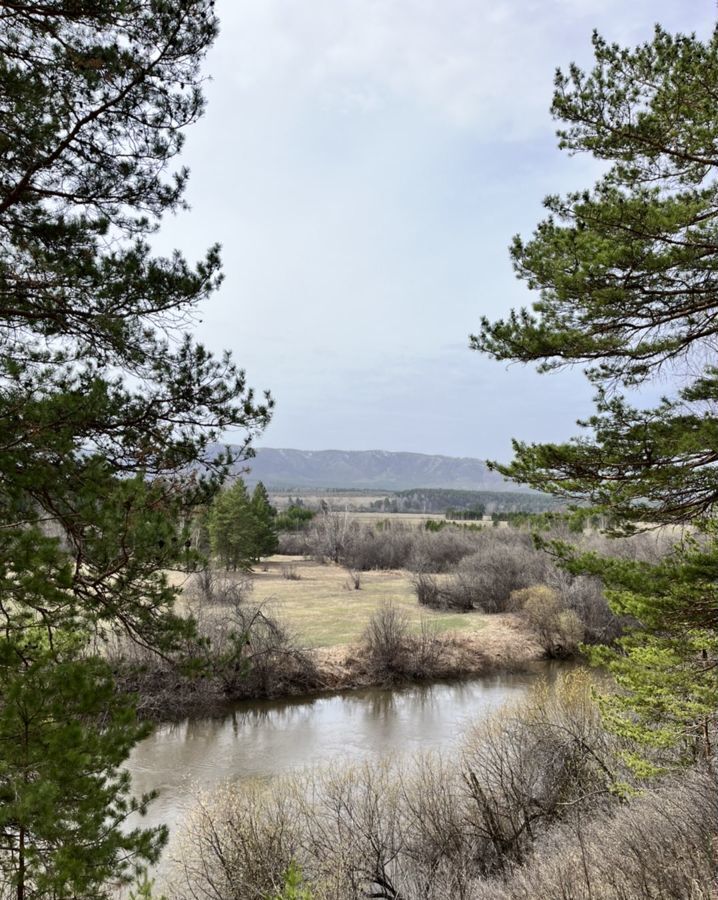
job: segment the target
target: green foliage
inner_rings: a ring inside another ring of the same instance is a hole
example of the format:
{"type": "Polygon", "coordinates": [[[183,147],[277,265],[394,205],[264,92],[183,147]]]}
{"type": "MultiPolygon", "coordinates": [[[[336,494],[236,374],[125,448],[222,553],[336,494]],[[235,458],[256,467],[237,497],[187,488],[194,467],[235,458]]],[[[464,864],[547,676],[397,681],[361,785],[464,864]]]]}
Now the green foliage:
{"type": "Polygon", "coordinates": [[[218,493],[214,500],[209,513],[209,533],[212,552],[226,568],[249,570],[255,558],[253,516],[248,493],[244,482],[239,477],[231,487],[218,493]]]}
{"type": "Polygon", "coordinates": [[[0,740],[3,750],[0,766],[0,833],[2,837],[3,866],[20,898],[108,898],[112,892],[102,886],[108,881],[129,883],[143,863],[156,861],[166,838],[166,828],[125,830],[124,823],[130,814],[144,811],[152,795],[131,800],[129,774],[120,768],[135,742],[148,733],[148,727],[136,725],[131,704],[116,694],[109,667],[99,659],[77,657],[77,641],[54,634],[55,653],[49,651],[47,639],[38,628],[26,631],[23,641],[0,642],[0,686],[4,703],[0,706],[0,740]]]}
{"type": "Polygon", "coordinates": [[[277,552],[279,544],[278,539],[278,530],[276,522],[277,510],[270,504],[268,494],[263,483],[259,482],[254,489],[251,500],[251,509],[254,519],[254,541],[256,557],[258,559],[263,556],[269,556],[277,552]]]}
{"type": "Polygon", "coordinates": [[[712,362],[718,327],[718,155],[718,111],[713,90],[718,76],[718,29],[704,43],[695,36],[669,35],[658,26],[652,41],[628,50],[594,36],[595,66],[587,74],[575,66],[556,75],[553,114],[565,124],[559,134],[561,146],[571,152],[588,152],[609,165],[593,189],[545,199],[548,214],[528,242],[516,236],[511,250],[516,272],[538,296],[531,308],[514,311],[503,321],[483,321],[472,345],[500,360],[535,361],[542,372],[581,363],[596,391],[596,412],[583,424],[588,435],[565,444],[514,444],[515,458],[509,466],[496,466],[503,474],[563,498],[589,502],[615,533],[629,533],[650,524],[694,524],[705,532],[700,540],[690,539],[658,565],[575,555],[568,547],[554,547],[573,572],[598,575],[605,581],[613,610],[635,617],[636,626],[615,649],[594,651],[595,660],[609,664],[621,691],[602,700],[606,718],[618,732],[637,741],[633,762],[647,773],[644,748],[681,747],[688,758],[699,748],[708,757],[715,748],[718,669],[715,514],[718,491],[718,421],[714,400],[718,394],[718,370],[712,362]],[[675,371],[680,375],[673,393],[649,410],[632,407],[624,392],[675,371]]]}
{"type": "Polygon", "coordinates": [[[154,893],[154,880],[148,878],[146,871],[144,872],[136,885],[136,890],[130,890],[129,896],[129,900],[168,900],[164,895],[159,896],[154,893]]]}
{"type": "Polygon", "coordinates": [[[545,199],[548,214],[528,243],[517,237],[511,249],[516,271],[539,296],[530,311],[523,309],[496,323],[485,321],[472,344],[497,358],[539,362],[543,371],[582,362],[597,391],[597,413],[585,423],[591,436],[567,444],[515,445],[516,461],[501,471],[535,487],[569,498],[586,498],[618,519],[623,529],[646,518],[660,522],[681,522],[707,513],[718,496],[718,422],[709,406],[718,388],[718,369],[683,364],[708,353],[718,330],[715,300],[718,275],[718,242],[715,139],[718,132],[718,115],[712,89],[718,70],[718,31],[704,43],[694,36],[670,36],[658,27],[653,40],[634,49],[623,49],[594,35],[595,68],[586,74],[575,66],[557,74],[553,113],[567,125],[559,133],[562,146],[572,152],[589,152],[611,165],[593,189],[545,199]],[[676,365],[693,374],[674,396],[647,410],[633,408],[615,388],[639,384],[676,365]]]}
{"type": "Polygon", "coordinates": [[[274,895],[270,900],[313,900],[313,895],[309,889],[304,886],[301,870],[295,861],[292,860],[285,875],[285,880],[282,893],[274,895]]]}
{"type": "MultiPolygon", "coordinates": [[[[455,522],[451,522],[445,519],[427,519],[423,525],[423,530],[433,533],[444,531],[446,529],[456,532],[478,532],[483,530],[483,525],[471,520],[459,523],[455,522]]],[[[384,527],[391,527],[391,522],[384,524],[384,527]]],[[[380,523],[376,523],[375,527],[380,530],[377,526],[383,525],[380,523]]],[[[422,526],[417,527],[422,528],[422,526]]]]}
{"type": "Polygon", "coordinates": [[[487,509],[483,503],[476,503],[468,508],[456,508],[450,507],[446,510],[445,515],[446,519],[463,520],[473,521],[482,519],[487,509]]]}
{"type": "Polygon", "coordinates": [[[302,529],[314,518],[315,513],[302,505],[297,505],[293,503],[284,511],[277,515],[275,522],[277,531],[297,531],[302,529]]]}
{"type": "Polygon", "coordinates": [[[218,360],[176,327],[187,313],[216,286],[221,273],[215,247],[193,268],[177,253],[166,259],[152,256],[146,239],[157,227],[163,212],[181,207],[186,172],[165,176],[182,143],[182,128],[196,119],[202,111],[199,65],[218,28],[210,2],[187,0],[178,19],[170,4],[135,0],[130,13],[124,0],[100,4],[56,5],[39,17],[31,6],[0,10],[3,134],[13,153],[2,155],[0,218],[0,416],[4,427],[0,448],[0,515],[3,527],[3,559],[13,572],[17,552],[31,572],[32,555],[66,551],[72,562],[64,605],[56,601],[44,621],[53,628],[60,619],[89,618],[94,627],[120,625],[138,640],[169,649],[177,622],[168,617],[175,596],[161,573],[168,567],[189,568],[193,563],[183,523],[213,492],[229,460],[221,454],[207,467],[210,443],[226,427],[240,427],[250,436],[268,420],[269,403],[257,404],[242,372],[226,357],[218,360]],[[56,551],[49,551],[47,529],[61,538],[56,551]]]}
{"type": "Polygon", "coordinates": [[[208,529],[212,554],[228,569],[248,571],[261,557],[273,554],[278,547],[276,511],[270,504],[266,490],[261,482],[256,487],[251,498],[242,479],[238,477],[232,486],[216,495],[208,514],[208,529]]]}
{"type": "MultiPolygon", "coordinates": [[[[616,731],[647,747],[660,751],[676,747],[688,761],[700,754],[710,758],[715,748],[718,699],[718,523],[711,522],[703,534],[688,538],[669,556],[654,565],[628,560],[603,560],[591,555],[572,559],[569,564],[575,570],[600,572],[607,586],[607,597],[615,610],[634,619],[639,624],[619,641],[617,649],[593,648],[590,654],[595,662],[606,665],[613,674],[621,691],[601,698],[602,706],[607,719],[616,731]]],[[[637,754],[633,761],[646,765],[637,754]]]]}
{"type": "Polygon", "coordinates": [[[424,530],[431,532],[436,533],[441,531],[450,524],[445,520],[427,519],[424,524],[424,530]]]}
{"type": "Polygon", "coordinates": [[[124,833],[121,826],[132,805],[119,766],[143,731],[114,694],[111,679],[88,645],[117,632],[174,659],[195,641],[194,624],[172,613],[177,591],[167,583],[166,569],[192,569],[198,561],[189,529],[198,508],[208,503],[233,459],[211,448],[226,427],[246,434],[240,457],[270,417],[271,398],[257,402],[242,372],[226,354],[217,359],[182,330],[194,308],[222,279],[217,246],[192,265],[179,254],[153,256],[149,241],[165,212],[182,209],[187,171],[172,172],[172,161],[182,147],[184,128],[203,112],[200,65],[218,30],[212,1],[108,0],[104,2],[0,5],[0,541],[0,619],[2,623],[0,728],[3,732],[0,790],[3,797],[0,875],[19,898],[101,898],[107,878],[127,880],[133,867],[156,860],[163,834],[154,830],[124,833]]]}

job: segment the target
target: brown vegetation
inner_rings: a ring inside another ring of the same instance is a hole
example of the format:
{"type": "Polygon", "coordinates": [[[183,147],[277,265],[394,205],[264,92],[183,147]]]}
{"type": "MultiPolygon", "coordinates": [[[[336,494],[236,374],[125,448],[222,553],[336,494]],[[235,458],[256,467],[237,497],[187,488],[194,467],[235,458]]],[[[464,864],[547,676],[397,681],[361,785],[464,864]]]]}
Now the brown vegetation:
{"type": "MultiPolygon", "coordinates": [[[[577,653],[580,642],[610,641],[620,633],[621,622],[609,611],[598,579],[572,576],[556,568],[548,554],[535,548],[530,533],[517,529],[463,529],[448,527],[439,531],[391,526],[360,526],[344,515],[324,514],[303,539],[310,542],[323,564],[287,557],[270,560],[251,578],[208,571],[197,574],[184,589],[184,604],[199,623],[199,639],[175,660],[165,660],[131,645],[113,654],[121,688],[138,694],[140,714],[161,718],[182,716],[242,699],[284,696],[412,680],[464,677],[502,669],[517,670],[541,656],[565,658],[577,653]],[[414,574],[381,567],[402,561],[412,561],[414,574]],[[354,565],[348,569],[328,560],[339,558],[354,565]],[[420,607],[410,599],[412,585],[420,607]],[[309,649],[312,644],[334,649],[309,649]]],[[[593,534],[582,539],[586,547],[639,558],[657,557],[663,548],[648,538],[612,542],[593,534]]]]}
{"type": "MultiPolygon", "coordinates": [[[[587,643],[610,642],[621,634],[621,622],[608,608],[599,579],[571,575],[558,568],[550,556],[536,547],[530,531],[524,528],[463,527],[447,526],[434,531],[388,519],[372,524],[361,523],[345,514],[325,513],[318,517],[306,531],[282,536],[282,550],[303,554],[320,562],[339,561],[355,572],[404,569],[412,572],[412,581],[419,604],[429,609],[457,612],[481,611],[489,614],[517,611],[515,592],[543,585],[559,598],[566,631],[570,620],[580,623],[571,631],[587,643]]],[[[544,538],[568,538],[582,547],[602,554],[654,561],[662,555],[670,544],[670,535],[640,535],[625,539],[609,539],[596,533],[581,535],[569,534],[558,525],[544,538]]]]}
{"type": "Polygon", "coordinates": [[[440,631],[441,618],[422,617],[417,624],[408,616],[407,607],[389,602],[373,605],[361,637],[354,644],[315,650],[305,648],[294,631],[276,611],[277,604],[250,601],[247,586],[237,591],[221,577],[208,579],[204,573],[186,588],[186,603],[198,623],[198,636],[181,656],[168,660],[127,641],[115,645],[110,655],[121,690],[136,694],[140,716],[157,719],[171,719],[218,710],[237,700],[272,698],[441,678],[458,678],[500,670],[519,671],[541,656],[541,647],[513,617],[498,618],[486,629],[461,633],[440,631]]]}
{"type": "Polygon", "coordinates": [[[529,628],[535,633],[547,656],[553,658],[565,658],[576,654],[585,632],[584,625],[575,610],[568,608],[564,600],[558,592],[544,585],[535,585],[515,592],[511,596],[512,602],[521,613],[529,628]]]}
{"type": "Polygon", "coordinates": [[[715,779],[709,772],[695,771],[671,779],[626,806],[601,813],[587,820],[574,816],[554,829],[546,838],[530,863],[517,871],[504,883],[493,883],[476,892],[474,900],[555,900],[562,897],[577,900],[710,900],[715,896],[712,886],[715,875],[711,846],[718,813],[718,796],[715,779]]]}
{"type": "Polygon", "coordinates": [[[584,676],[572,675],[551,694],[543,688],[512,709],[502,711],[467,735],[460,753],[452,759],[426,755],[403,767],[390,762],[288,776],[264,785],[227,786],[215,794],[201,798],[170,852],[175,861],[170,894],[180,900],[265,898],[281,891],[283,876],[292,860],[298,865],[314,900],[527,900],[639,900],[653,898],[706,900],[710,896],[712,831],[718,812],[718,789],[714,778],[698,770],[670,780],[628,803],[614,789],[626,775],[621,766],[620,747],[602,728],[584,676]]]}

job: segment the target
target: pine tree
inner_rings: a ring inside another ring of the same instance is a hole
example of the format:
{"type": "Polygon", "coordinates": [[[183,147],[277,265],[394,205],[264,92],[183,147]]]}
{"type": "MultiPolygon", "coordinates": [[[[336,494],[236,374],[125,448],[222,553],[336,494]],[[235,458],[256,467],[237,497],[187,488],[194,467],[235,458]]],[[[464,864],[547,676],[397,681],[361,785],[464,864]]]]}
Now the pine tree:
{"type": "Polygon", "coordinates": [[[248,440],[268,421],[269,402],[257,404],[241,370],[226,356],[218,360],[179,329],[195,305],[212,291],[221,277],[216,247],[194,269],[177,253],[166,259],[153,256],[146,238],[157,228],[162,213],[181,208],[186,171],[167,178],[164,172],[182,145],[182,130],[203,111],[199,65],[218,28],[211,1],[110,0],[106,3],[54,4],[39,7],[0,3],[3,156],[0,165],[0,347],[0,475],[2,516],[21,542],[30,524],[52,522],[75,561],[73,589],[81,608],[113,627],[122,609],[122,627],[141,642],[154,643],[169,620],[157,612],[169,610],[172,600],[161,571],[186,563],[184,528],[193,507],[211,497],[229,461],[210,446],[226,426],[244,429],[248,440]]]}
{"type": "Polygon", "coordinates": [[[540,295],[531,308],[512,312],[508,319],[492,323],[485,319],[472,345],[498,359],[538,362],[543,372],[582,362],[598,393],[597,413],[586,424],[589,436],[564,445],[515,443],[515,462],[505,470],[515,479],[569,498],[589,498],[627,529],[649,516],[653,522],[678,523],[710,513],[718,497],[718,425],[712,404],[718,392],[715,343],[718,332],[718,180],[718,117],[713,88],[718,79],[718,32],[703,44],[694,36],[671,36],[658,27],[651,43],[625,50],[594,35],[595,67],[588,75],[573,65],[567,75],[558,71],[552,112],[567,125],[559,133],[561,146],[573,153],[588,152],[612,165],[593,189],[545,199],[548,215],[527,243],[516,236],[511,251],[517,275],[540,295]],[[680,390],[652,410],[635,409],[619,391],[670,373],[679,375],[680,390]]]}
{"type": "Polygon", "coordinates": [[[264,485],[261,481],[256,485],[251,497],[251,507],[254,517],[254,524],[255,534],[254,541],[256,561],[265,556],[269,556],[277,552],[279,544],[276,524],[277,512],[270,502],[268,493],[264,485]]]}
{"type": "Polygon", "coordinates": [[[573,556],[563,547],[570,571],[600,577],[606,586],[607,599],[616,613],[641,624],[629,628],[613,647],[596,647],[587,649],[593,662],[608,667],[621,690],[600,697],[604,717],[613,730],[637,744],[636,752],[626,754],[628,760],[639,773],[651,774],[672,763],[678,750],[679,759],[689,762],[701,757],[711,762],[716,750],[716,715],[718,706],[718,524],[714,519],[683,541],[678,548],[656,563],[618,558],[602,558],[590,553],[573,556]]]}
{"type": "Polygon", "coordinates": [[[200,63],[218,31],[212,0],[87,0],[83,2],[4,3],[0,0],[0,621],[1,697],[0,730],[14,736],[24,721],[17,710],[39,704],[47,716],[31,723],[24,754],[4,750],[0,767],[0,792],[10,805],[4,810],[0,876],[17,897],[100,897],[110,874],[122,878],[127,866],[156,858],[161,834],[123,836],[119,825],[128,806],[126,782],[116,769],[141,733],[110,690],[106,672],[88,644],[116,632],[171,658],[193,637],[193,623],[172,613],[176,592],[165,576],[167,568],[190,568],[196,560],[188,532],[198,505],[209,503],[232,459],[211,449],[225,427],[245,433],[240,457],[270,417],[271,399],[258,402],[228,354],[217,359],[185,333],[195,307],[222,279],[217,246],[192,266],[177,252],[166,258],[153,255],[148,241],[165,212],[181,210],[187,171],[172,172],[170,164],[182,146],[183,130],[203,112],[200,63]]]}
{"type": "Polygon", "coordinates": [[[595,67],[587,74],[575,66],[556,75],[553,114],[565,124],[559,134],[561,146],[571,152],[589,152],[609,167],[593,189],[545,199],[548,214],[527,243],[516,236],[511,251],[517,273],[539,296],[530,309],[514,310],[507,319],[492,323],[485,319],[472,345],[498,359],[537,362],[542,372],[581,363],[596,391],[596,413],[584,425],[587,435],[565,444],[514,444],[515,461],[499,470],[522,483],[571,499],[590,500],[618,535],[648,526],[693,523],[704,535],[655,567],[577,557],[566,547],[557,548],[574,570],[600,574],[608,584],[615,609],[636,615],[642,627],[627,637],[610,665],[626,693],[604,704],[617,728],[646,744],[679,743],[691,735],[702,741],[705,753],[715,746],[718,601],[715,592],[715,507],[718,496],[718,366],[714,360],[718,323],[718,116],[714,89],[718,81],[718,30],[704,43],[693,36],[669,35],[658,26],[653,40],[634,49],[619,48],[594,34],[595,67]],[[626,391],[672,374],[675,390],[651,410],[632,407],[626,391]]]}
{"type": "Polygon", "coordinates": [[[145,863],[155,862],[166,839],[166,828],[127,830],[125,823],[131,814],[144,811],[152,795],[131,799],[129,773],[120,768],[135,742],[146,735],[150,729],[136,725],[132,703],[116,694],[108,664],[78,655],[77,639],[65,639],[64,646],[49,653],[42,633],[27,636],[22,648],[4,641],[0,647],[0,683],[3,700],[0,710],[0,740],[3,750],[0,762],[0,833],[5,861],[3,884],[20,900],[35,898],[67,898],[92,900],[113,895],[109,885],[130,884],[145,863]],[[29,651],[28,659],[21,659],[18,649],[29,651]]]}
{"type": "Polygon", "coordinates": [[[220,492],[214,499],[209,516],[209,532],[212,552],[227,569],[249,571],[256,558],[256,530],[254,513],[246,486],[241,478],[237,478],[231,487],[220,492]]]}

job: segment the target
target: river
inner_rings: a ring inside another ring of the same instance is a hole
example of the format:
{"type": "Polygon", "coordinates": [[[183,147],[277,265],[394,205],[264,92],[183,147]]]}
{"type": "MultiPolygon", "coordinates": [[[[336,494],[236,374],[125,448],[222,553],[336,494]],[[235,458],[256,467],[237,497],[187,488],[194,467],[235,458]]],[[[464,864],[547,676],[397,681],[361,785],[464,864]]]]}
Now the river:
{"type": "Polygon", "coordinates": [[[523,695],[539,674],[552,679],[559,667],[541,663],[531,673],[487,676],[466,681],[387,689],[370,689],[310,698],[240,703],[222,716],[188,719],[179,723],[161,725],[135,748],[128,762],[135,794],[158,789],[160,797],[151,804],[147,816],[133,823],[147,826],[164,823],[174,828],[191,805],[195,788],[210,789],[228,780],[267,778],[308,766],[339,765],[344,761],[389,755],[407,756],[421,750],[447,749],[457,744],[470,723],[481,719],[500,706],[523,695]]]}

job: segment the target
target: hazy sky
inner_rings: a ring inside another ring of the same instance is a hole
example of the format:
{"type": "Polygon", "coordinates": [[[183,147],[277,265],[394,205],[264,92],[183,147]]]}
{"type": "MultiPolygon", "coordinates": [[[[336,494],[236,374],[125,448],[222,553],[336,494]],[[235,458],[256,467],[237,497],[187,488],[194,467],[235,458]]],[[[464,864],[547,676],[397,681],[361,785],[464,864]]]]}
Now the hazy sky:
{"type": "Polygon", "coordinates": [[[549,108],[555,67],[574,61],[589,64],[591,29],[624,44],[649,39],[656,20],[671,30],[709,32],[716,13],[712,0],[313,0],[217,0],[223,31],[207,62],[209,111],[188,133],[184,160],[192,170],[188,198],[193,209],[165,222],[158,243],[163,250],[176,246],[195,259],[211,241],[222,242],[226,279],[219,293],[202,307],[198,333],[213,350],[230,349],[256,389],[270,388],[276,400],[275,418],[258,445],[312,449],[382,449],[499,458],[510,455],[510,439],[559,440],[576,433],[575,420],[589,411],[590,393],[578,373],[538,376],[532,369],[495,363],[468,350],[468,337],[484,313],[494,318],[531,299],[512,273],[507,247],[514,232],[529,233],[541,215],[541,199],[548,193],[589,185],[598,170],[589,158],[571,158],[558,152],[549,108]]]}

